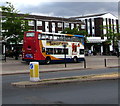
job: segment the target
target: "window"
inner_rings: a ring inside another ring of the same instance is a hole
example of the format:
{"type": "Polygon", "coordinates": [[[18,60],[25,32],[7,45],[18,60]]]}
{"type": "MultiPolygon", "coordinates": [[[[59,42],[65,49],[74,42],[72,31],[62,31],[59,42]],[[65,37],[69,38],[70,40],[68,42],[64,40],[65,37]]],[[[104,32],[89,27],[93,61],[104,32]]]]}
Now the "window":
{"type": "Polygon", "coordinates": [[[83,38],[79,37],[77,37],[73,36],[72,38],[71,36],[71,41],[76,42],[83,42],[83,38]]]}
{"type": "Polygon", "coordinates": [[[77,24],[76,23],[76,27],[79,27],[81,25],[77,24]]]}
{"type": "Polygon", "coordinates": [[[64,35],[58,35],[57,38],[57,40],[62,41],[64,41],[64,35]]]}
{"type": "Polygon", "coordinates": [[[84,49],[80,49],[80,54],[84,54],[84,49]]]}
{"type": "Polygon", "coordinates": [[[85,29],[85,25],[81,25],[81,29],[85,29]]]}
{"type": "Polygon", "coordinates": [[[58,27],[62,27],[62,23],[58,23],[58,27]]]}
{"type": "Polygon", "coordinates": [[[39,39],[44,40],[46,39],[46,35],[45,34],[41,34],[41,38],[39,39]]]}
{"type": "Polygon", "coordinates": [[[34,37],[35,33],[26,33],[26,37],[34,37]]]}
{"type": "Polygon", "coordinates": [[[45,47],[42,47],[42,52],[45,52],[45,47]]]}
{"type": "MultiPolygon", "coordinates": [[[[64,49],[62,48],[54,48],[54,54],[64,54],[64,49]]],[[[65,52],[67,55],[68,53],[68,49],[66,47],[65,52]]]]}
{"type": "Polygon", "coordinates": [[[49,36],[50,41],[51,40],[53,40],[53,35],[51,33],[49,36]]]}
{"type": "Polygon", "coordinates": [[[63,31],[58,31],[58,33],[61,33],[63,31]]]}
{"type": "Polygon", "coordinates": [[[72,37],[72,41],[74,42],[79,41],[78,38],[79,37],[72,37]]]}
{"type": "Polygon", "coordinates": [[[53,48],[46,48],[46,54],[53,54],[53,48]]]}
{"type": "Polygon", "coordinates": [[[38,39],[41,39],[41,34],[39,32],[38,37],[38,39]]]}
{"type": "Polygon", "coordinates": [[[42,26],[42,21],[37,21],[37,26],[42,26]]]}
{"type": "Polygon", "coordinates": [[[65,28],[69,28],[69,23],[65,23],[65,28]]]}
{"type": "Polygon", "coordinates": [[[54,40],[58,40],[58,36],[54,35],[54,40]]]}
{"type": "Polygon", "coordinates": [[[69,36],[65,36],[65,41],[71,41],[71,37],[69,36]]]}
{"type": "Polygon", "coordinates": [[[28,21],[28,25],[30,26],[34,26],[34,21],[28,21]]]}
{"type": "Polygon", "coordinates": [[[55,48],[54,50],[54,54],[63,54],[64,53],[63,49],[59,48],[55,48]]]}

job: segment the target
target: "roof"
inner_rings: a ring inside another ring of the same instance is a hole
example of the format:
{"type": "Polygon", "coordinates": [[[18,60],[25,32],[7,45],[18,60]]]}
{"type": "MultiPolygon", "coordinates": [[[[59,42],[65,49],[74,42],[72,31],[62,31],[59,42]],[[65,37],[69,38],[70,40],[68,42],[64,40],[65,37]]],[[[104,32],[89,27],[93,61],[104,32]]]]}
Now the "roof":
{"type": "MultiPolygon", "coordinates": [[[[49,21],[53,22],[51,21],[64,22],[70,22],[77,23],[84,24],[82,21],[68,18],[59,17],[45,16],[38,15],[34,15],[26,14],[28,15],[24,14],[17,14],[17,16],[25,17],[25,19],[34,20],[40,20],[45,21],[49,21]]],[[[8,13],[2,13],[3,17],[4,16],[8,13]]]]}
{"type": "Polygon", "coordinates": [[[106,14],[108,13],[103,13],[99,14],[96,14],[83,16],[76,17],[72,17],[69,19],[71,19],[84,18],[90,17],[101,16],[106,14]]]}

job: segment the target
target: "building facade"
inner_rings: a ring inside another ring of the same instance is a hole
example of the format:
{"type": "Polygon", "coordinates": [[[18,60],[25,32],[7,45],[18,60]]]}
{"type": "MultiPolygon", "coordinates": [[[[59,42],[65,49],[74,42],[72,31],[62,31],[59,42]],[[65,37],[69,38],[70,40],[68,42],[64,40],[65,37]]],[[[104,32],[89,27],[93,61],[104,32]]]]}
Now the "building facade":
{"type": "Polygon", "coordinates": [[[87,38],[86,49],[88,50],[92,50],[90,51],[95,52],[99,54],[108,54],[113,51],[113,44],[110,45],[106,44],[107,38],[107,37],[102,36],[108,33],[108,30],[112,30],[115,33],[119,33],[120,29],[119,30],[119,25],[118,18],[115,16],[109,13],[104,13],[102,14],[97,14],[85,16],[77,17],[73,17],[70,19],[74,19],[83,21],[85,23],[86,31],[88,33],[87,38]],[[103,29],[102,26],[107,26],[107,27],[103,29]]]}
{"type": "MultiPolygon", "coordinates": [[[[43,16],[35,15],[31,15],[17,14],[17,17],[24,17],[24,20],[28,20],[28,23],[25,24],[28,24],[29,28],[29,31],[34,31],[45,32],[60,33],[66,28],[68,28],[72,29],[78,27],[76,26],[80,26],[79,30],[85,30],[85,24],[80,20],[68,19],[70,18],[57,17],[43,16]]],[[[23,41],[19,43],[19,45],[16,45],[12,43],[9,45],[7,45],[7,47],[9,50],[10,51],[14,51],[15,47],[17,46],[17,49],[18,47],[21,52],[22,48],[23,41]]],[[[4,13],[2,17],[4,17],[6,13],[4,13]]],[[[5,39],[6,41],[8,40],[6,39],[5,39]]]]}
{"type": "MultiPolygon", "coordinates": [[[[72,29],[78,26],[80,26],[80,30],[85,30],[84,23],[80,20],[75,20],[67,18],[57,17],[42,16],[34,15],[29,15],[26,17],[24,18],[29,20],[28,24],[30,27],[31,32],[32,30],[35,31],[50,32],[56,33],[60,33],[64,30],[62,29],[68,28],[72,29]]],[[[20,13],[19,15],[21,15],[20,13]]]]}
{"type": "MultiPolygon", "coordinates": [[[[119,33],[120,29],[119,30],[119,25],[118,18],[113,15],[109,13],[105,13],[101,14],[97,14],[85,16],[77,17],[68,18],[58,17],[43,16],[33,15],[29,15],[25,16],[25,20],[29,20],[28,22],[29,28],[30,26],[30,31],[39,31],[46,32],[61,33],[65,28],[69,28],[71,29],[75,28],[79,26],[79,30],[87,30],[85,31],[89,34],[85,35],[87,36],[87,42],[85,44],[85,48],[87,52],[88,52],[90,49],[92,53],[96,54],[96,53],[101,55],[103,54],[107,54],[111,52],[109,51],[113,51],[113,44],[110,45],[106,44],[107,38],[108,37],[103,37],[104,34],[108,33],[107,31],[110,29],[114,31],[114,33],[119,33]],[[106,28],[108,29],[100,29],[102,28],[100,27],[105,25],[109,25],[110,26],[106,28]],[[114,26],[111,26],[112,25],[114,26]]],[[[18,14],[18,18],[20,16],[24,16],[24,14],[18,14]]]]}

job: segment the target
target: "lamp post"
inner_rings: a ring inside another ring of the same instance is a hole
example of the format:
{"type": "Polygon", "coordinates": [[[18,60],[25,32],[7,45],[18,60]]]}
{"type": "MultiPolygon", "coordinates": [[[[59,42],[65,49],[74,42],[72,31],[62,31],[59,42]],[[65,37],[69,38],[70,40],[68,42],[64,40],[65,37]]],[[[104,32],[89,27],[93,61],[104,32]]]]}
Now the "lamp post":
{"type": "Polygon", "coordinates": [[[65,68],[66,66],[66,46],[68,45],[64,44],[63,43],[64,51],[64,58],[65,68]]]}

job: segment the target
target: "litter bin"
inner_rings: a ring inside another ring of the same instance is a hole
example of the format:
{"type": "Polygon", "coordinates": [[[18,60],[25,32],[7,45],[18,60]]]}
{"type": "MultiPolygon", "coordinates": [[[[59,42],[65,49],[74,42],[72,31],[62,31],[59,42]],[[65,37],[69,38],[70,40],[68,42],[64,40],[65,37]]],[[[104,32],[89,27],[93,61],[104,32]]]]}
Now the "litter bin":
{"type": "Polygon", "coordinates": [[[39,63],[37,62],[30,62],[30,81],[34,81],[35,82],[40,80],[39,77],[39,63]]]}

